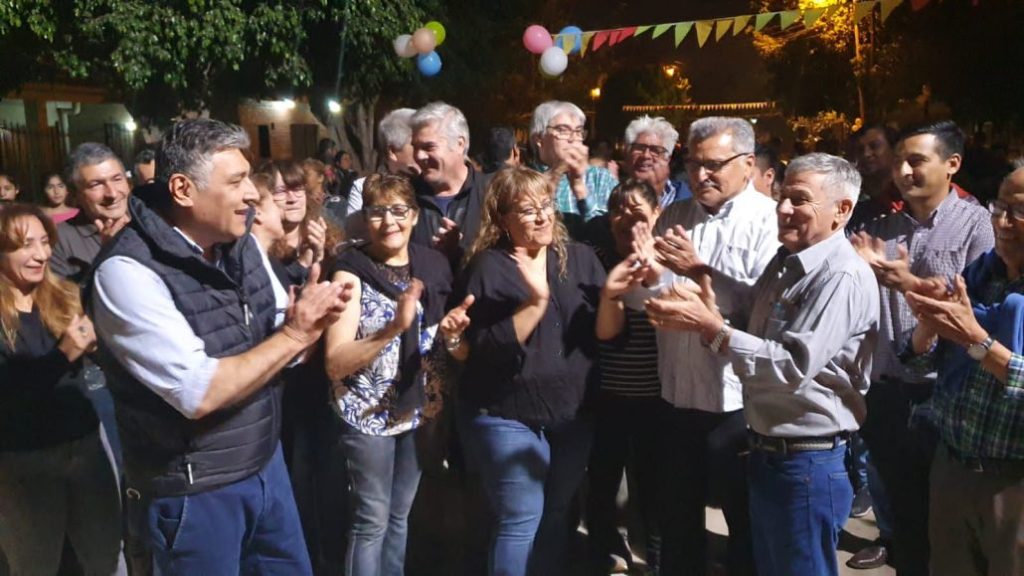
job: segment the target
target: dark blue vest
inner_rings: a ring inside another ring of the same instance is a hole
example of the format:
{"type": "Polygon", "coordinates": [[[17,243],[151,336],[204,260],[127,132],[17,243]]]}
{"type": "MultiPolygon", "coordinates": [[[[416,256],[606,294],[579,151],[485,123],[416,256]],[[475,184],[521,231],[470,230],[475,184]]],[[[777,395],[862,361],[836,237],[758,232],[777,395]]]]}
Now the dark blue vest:
{"type": "MultiPolygon", "coordinates": [[[[125,468],[129,486],[156,495],[174,495],[201,492],[246,478],[259,471],[272,456],[278,444],[280,432],[280,386],[273,382],[243,401],[196,420],[188,419],[137,380],[101,345],[98,356],[115,401],[119,429],[123,444],[125,468]]],[[[233,244],[222,247],[221,268],[204,261],[166,221],[137,198],[130,199],[131,223],[101,252],[94,263],[93,270],[109,257],[127,257],[152,269],[166,284],[176,305],[205,346],[206,355],[216,358],[238,355],[256,346],[272,332],[275,304],[271,282],[253,238],[248,234],[233,244]]],[[[92,278],[90,274],[82,301],[91,305],[92,278]]]]}

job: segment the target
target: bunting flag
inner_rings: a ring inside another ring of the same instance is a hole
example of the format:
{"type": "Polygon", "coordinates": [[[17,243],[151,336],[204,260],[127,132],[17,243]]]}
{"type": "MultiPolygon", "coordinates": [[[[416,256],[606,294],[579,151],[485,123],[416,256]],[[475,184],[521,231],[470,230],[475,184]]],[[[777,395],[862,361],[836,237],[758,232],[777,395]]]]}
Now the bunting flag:
{"type": "Polygon", "coordinates": [[[761,13],[757,14],[755,18],[755,22],[754,31],[758,32],[765,27],[770,20],[778,13],[774,12],[768,12],[766,13],[761,13]]]}
{"type": "Polygon", "coordinates": [[[720,19],[715,22],[715,32],[716,42],[721,40],[721,38],[725,36],[733,26],[733,19],[720,19]]]}
{"type": "Polygon", "coordinates": [[[593,41],[592,52],[596,52],[608,39],[610,34],[610,31],[605,30],[596,32],[593,41]]]}
{"type": "Polygon", "coordinates": [[[740,16],[736,16],[733,20],[733,35],[735,36],[741,33],[747,26],[750,20],[751,15],[742,15],[740,16]]]}
{"type": "Polygon", "coordinates": [[[591,39],[595,36],[595,32],[584,32],[582,35],[580,54],[581,58],[584,56],[590,43],[591,39]]]}
{"type": "Polygon", "coordinates": [[[881,0],[881,22],[884,23],[888,18],[892,11],[899,5],[904,1],[902,0],[881,0]]]}
{"type": "Polygon", "coordinates": [[[821,17],[825,12],[827,8],[812,8],[804,11],[804,18],[803,22],[805,27],[809,28],[815,24],[821,17]]]}
{"type": "Polygon", "coordinates": [[[712,29],[712,21],[697,21],[695,24],[697,31],[698,47],[703,47],[712,29]]]}
{"type": "Polygon", "coordinates": [[[638,26],[634,32],[634,36],[638,36],[644,33],[648,30],[652,28],[652,26],[646,25],[644,26],[638,26]]]}
{"type": "Polygon", "coordinates": [[[612,47],[618,43],[622,37],[622,29],[611,30],[607,44],[608,47],[612,47]]]}
{"type": "Polygon", "coordinates": [[[686,22],[682,23],[676,24],[675,29],[675,47],[678,48],[681,43],[693,27],[693,22],[686,22]]]}
{"type": "Polygon", "coordinates": [[[872,1],[856,2],[854,10],[854,22],[858,23],[866,17],[874,9],[877,4],[877,0],[870,0],[872,1]]]}
{"type": "Polygon", "coordinates": [[[794,23],[799,15],[800,15],[800,11],[796,10],[790,11],[784,11],[779,13],[779,20],[781,29],[784,30],[794,23]]]}
{"type": "Polygon", "coordinates": [[[674,25],[672,24],[660,24],[655,27],[651,37],[656,39],[674,25]]]}

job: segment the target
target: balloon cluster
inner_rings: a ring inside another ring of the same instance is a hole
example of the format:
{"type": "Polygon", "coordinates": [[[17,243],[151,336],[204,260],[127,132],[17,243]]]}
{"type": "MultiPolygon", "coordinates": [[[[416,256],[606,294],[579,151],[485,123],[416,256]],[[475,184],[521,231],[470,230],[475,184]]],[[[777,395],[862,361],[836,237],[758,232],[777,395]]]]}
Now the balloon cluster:
{"type": "Polygon", "coordinates": [[[446,31],[442,24],[436,21],[431,21],[411,34],[402,34],[395,38],[393,42],[394,51],[399,57],[406,58],[416,57],[417,68],[423,76],[430,77],[437,75],[442,69],[442,60],[434,49],[443,43],[446,37],[446,31]]]}
{"type": "Polygon", "coordinates": [[[557,77],[564,72],[568,64],[568,54],[575,54],[580,52],[582,41],[582,30],[576,26],[567,26],[559,32],[560,45],[556,45],[552,36],[548,30],[542,26],[534,24],[526,28],[523,37],[523,44],[529,52],[540,55],[539,68],[542,74],[547,77],[557,77]],[[568,51],[562,48],[570,39],[572,43],[568,51]]]}

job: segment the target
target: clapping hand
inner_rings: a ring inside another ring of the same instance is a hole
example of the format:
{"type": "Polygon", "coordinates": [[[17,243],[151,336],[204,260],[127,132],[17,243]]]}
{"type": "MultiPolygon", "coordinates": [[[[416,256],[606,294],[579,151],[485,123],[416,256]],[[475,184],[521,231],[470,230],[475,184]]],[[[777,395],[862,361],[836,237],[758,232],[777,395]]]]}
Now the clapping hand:
{"type": "Polygon", "coordinates": [[[685,230],[682,226],[676,225],[665,232],[663,236],[654,238],[655,260],[679,276],[685,276],[695,279],[708,271],[707,265],[700,259],[694,246],[685,230]]]}
{"type": "Polygon", "coordinates": [[[299,251],[299,261],[302,266],[308,268],[314,264],[322,261],[324,257],[327,225],[324,219],[321,217],[314,220],[310,220],[306,225],[306,233],[299,251]]]}
{"type": "Polygon", "coordinates": [[[439,329],[446,340],[451,341],[460,340],[463,333],[469,326],[471,322],[468,311],[475,301],[475,296],[469,293],[463,301],[463,302],[448,312],[439,324],[439,329]]]}
{"type": "Polygon", "coordinates": [[[959,275],[953,280],[952,292],[945,298],[937,298],[909,291],[905,296],[912,311],[920,324],[927,330],[949,340],[965,346],[985,340],[989,336],[984,328],[978,323],[973,311],[963,278],[959,275]]]}
{"type": "Polygon", "coordinates": [[[311,345],[318,340],[324,329],[337,321],[351,299],[353,286],[351,282],[320,282],[321,266],[318,262],[311,267],[309,276],[300,293],[297,297],[295,287],[290,288],[289,303],[282,331],[296,341],[307,346],[311,345]]]}

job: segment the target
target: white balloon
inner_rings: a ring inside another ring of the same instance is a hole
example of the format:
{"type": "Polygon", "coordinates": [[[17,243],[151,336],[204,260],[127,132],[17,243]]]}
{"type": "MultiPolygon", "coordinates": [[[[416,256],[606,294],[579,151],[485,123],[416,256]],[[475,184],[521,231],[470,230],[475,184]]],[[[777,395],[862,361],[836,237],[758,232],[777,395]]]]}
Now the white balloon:
{"type": "Polygon", "coordinates": [[[414,56],[418,53],[411,41],[412,37],[410,34],[402,34],[395,38],[393,42],[393,47],[395,52],[399,57],[408,58],[414,56]]]}
{"type": "Polygon", "coordinates": [[[540,63],[540,67],[541,71],[550,76],[557,76],[561,74],[566,70],[568,62],[568,58],[561,46],[552,46],[544,51],[541,56],[540,63]]]}

